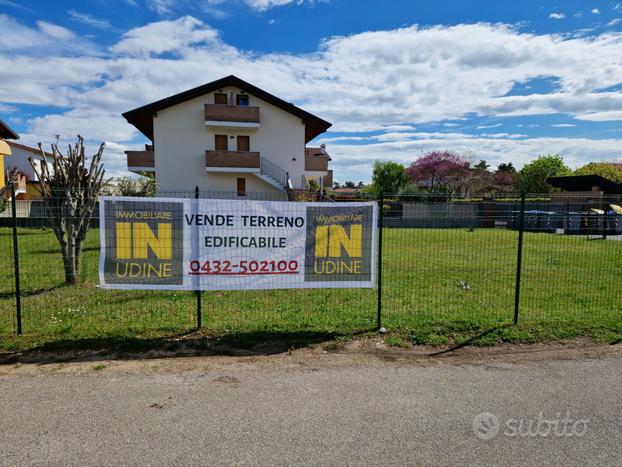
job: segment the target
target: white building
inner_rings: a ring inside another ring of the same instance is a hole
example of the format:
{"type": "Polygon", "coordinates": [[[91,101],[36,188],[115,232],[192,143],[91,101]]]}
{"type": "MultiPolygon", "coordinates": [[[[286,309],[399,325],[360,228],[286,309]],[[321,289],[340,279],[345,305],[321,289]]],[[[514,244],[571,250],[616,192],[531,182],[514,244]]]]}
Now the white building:
{"type": "Polygon", "coordinates": [[[307,188],[310,178],[324,186],[332,186],[332,171],[327,168],[330,158],[324,148],[307,148],[306,144],[329,128],[331,124],[232,75],[127,112],[122,115],[152,142],[142,151],[127,151],[128,169],[134,173],[154,173],[159,192],[190,192],[197,185],[202,192],[209,192],[212,196],[227,195],[249,196],[267,194],[283,198],[299,190],[307,188]]]}
{"type": "MultiPolygon", "coordinates": [[[[4,157],[3,177],[0,180],[0,188],[4,185],[6,177],[9,171],[16,171],[18,175],[16,189],[16,200],[36,199],[40,198],[39,185],[39,178],[36,172],[31,165],[30,159],[39,172],[43,159],[40,149],[28,146],[12,141],[6,140],[5,142],[9,147],[11,154],[4,157]]],[[[52,158],[52,154],[46,151],[46,157],[52,158]]]]}
{"type": "MultiPolygon", "coordinates": [[[[4,162],[8,170],[12,169],[16,170],[25,176],[28,182],[39,182],[39,179],[29,160],[32,159],[33,163],[40,172],[40,167],[43,161],[43,157],[39,148],[30,147],[13,141],[6,141],[12,151],[12,156],[4,162]]],[[[51,153],[46,152],[46,156],[51,158],[53,157],[51,153]]]]}

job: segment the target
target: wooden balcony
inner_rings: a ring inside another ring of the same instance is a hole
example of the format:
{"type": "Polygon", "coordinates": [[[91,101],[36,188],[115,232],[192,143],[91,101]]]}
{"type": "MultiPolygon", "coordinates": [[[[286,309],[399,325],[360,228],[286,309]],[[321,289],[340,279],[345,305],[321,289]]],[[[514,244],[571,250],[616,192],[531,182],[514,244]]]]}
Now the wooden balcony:
{"type": "Polygon", "coordinates": [[[205,104],[205,125],[209,127],[224,128],[230,127],[237,128],[258,129],[260,125],[260,108],[251,106],[243,106],[219,104],[205,104]]]}
{"type": "Polygon", "coordinates": [[[329,157],[326,155],[305,155],[305,171],[328,171],[328,165],[329,157]]]}
{"type": "Polygon", "coordinates": [[[206,152],[206,171],[223,172],[231,171],[234,172],[257,172],[261,170],[260,152],[211,150],[206,152]]]}
{"type": "Polygon", "coordinates": [[[151,172],[155,171],[154,151],[126,151],[127,158],[127,162],[128,170],[134,172],[140,173],[141,172],[151,172]]]}

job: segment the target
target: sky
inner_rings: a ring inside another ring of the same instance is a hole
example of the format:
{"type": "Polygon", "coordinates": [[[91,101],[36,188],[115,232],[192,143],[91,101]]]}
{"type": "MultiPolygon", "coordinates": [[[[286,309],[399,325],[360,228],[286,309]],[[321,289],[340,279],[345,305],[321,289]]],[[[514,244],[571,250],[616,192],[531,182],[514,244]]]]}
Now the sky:
{"type": "Polygon", "coordinates": [[[333,123],[331,130],[315,139],[311,145],[327,144],[337,181],[370,181],[374,160],[393,160],[407,165],[429,150],[453,150],[477,162],[482,158],[492,166],[511,161],[517,168],[541,154],[560,154],[573,169],[591,161],[622,159],[622,2],[602,0],[513,1],[455,0],[144,0],[34,1],[0,0],[0,117],[19,133],[23,144],[51,143],[58,134],[65,143],[82,134],[93,151],[99,142],[106,141],[104,162],[109,175],[127,175],[124,150],[141,148],[147,140],[121,116],[123,112],[230,74],[234,74],[333,123]]]}

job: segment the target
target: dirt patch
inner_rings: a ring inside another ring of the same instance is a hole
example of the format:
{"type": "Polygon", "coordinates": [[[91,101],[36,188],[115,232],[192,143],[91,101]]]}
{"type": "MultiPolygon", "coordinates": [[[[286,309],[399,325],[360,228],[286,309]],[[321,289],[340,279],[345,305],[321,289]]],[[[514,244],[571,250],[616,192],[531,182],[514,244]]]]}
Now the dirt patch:
{"type": "MultiPolygon", "coordinates": [[[[303,367],[316,371],[320,368],[350,365],[412,365],[423,366],[446,365],[481,365],[497,368],[501,365],[514,364],[530,361],[559,360],[584,358],[622,357],[622,344],[610,345],[594,342],[588,339],[579,339],[562,343],[517,345],[503,344],[492,347],[462,347],[458,348],[417,346],[402,348],[386,344],[382,337],[374,337],[341,342],[337,346],[327,343],[270,355],[240,355],[233,351],[227,355],[194,355],[190,352],[178,354],[159,353],[155,351],[121,356],[96,353],[87,356],[81,351],[79,361],[67,361],[68,355],[64,355],[65,361],[57,363],[43,358],[41,363],[21,363],[17,354],[15,362],[5,362],[0,368],[0,376],[13,375],[78,374],[101,375],[142,373],[146,374],[199,372],[210,371],[234,371],[239,368],[246,368],[303,367]]],[[[235,385],[240,383],[234,376],[219,376],[213,382],[226,385],[235,385]]]]}

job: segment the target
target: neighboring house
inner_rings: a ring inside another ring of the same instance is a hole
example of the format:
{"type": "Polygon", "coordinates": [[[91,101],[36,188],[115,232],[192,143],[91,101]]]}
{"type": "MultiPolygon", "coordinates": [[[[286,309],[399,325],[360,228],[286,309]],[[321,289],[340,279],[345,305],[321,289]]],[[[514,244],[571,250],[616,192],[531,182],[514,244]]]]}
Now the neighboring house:
{"type": "MultiPolygon", "coordinates": [[[[32,159],[33,163],[39,171],[43,160],[40,149],[31,147],[11,141],[7,141],[12,151],[12,155],[6,163],[6,170],[14,169],[22,176],[23,184],[20,188],[18,199],[37,199],[41,198],[39,190],[39,179],[36,172],[31,165],[29,159],[32,159]]],[[[44,152],[47,157],[52,158],[53,156],[50,152],[44,152]]]]}
{"type": "MultiPolygon", "coordinates": [[[[16,194],[16,199],[20,200],[41,198],[37,187],[39,182],[36,172],[30,164],[29,159],[32,159],[34,164],[39,168],[43,160],[40,149],[31,147],[12,141],[20,137],[0,119],[0,189],[6,185],[7,181],[7,175],[9,171],[15,171],[17,175],[16,194]]],[[[52,157],[51,153],[45,152],[46,156],[52,157]]]]}
{"type": "Polygon", "coordinates": [[[256,193],[270,193],[283,197],[296,191],[308,188],[308,179],[314,179],[325,186],[332,185],[332,171],[327,168],[330,157],[323,148],[306,148],[305,144],[330,128],[330,123],[232,75],[124,113],[124,117],[152,142],[142,151],[126,151],[128,168],[131,172],[155,175],[159,193],[175,191],[188,192],[198,186],[200,190],[214,194],[237,193],[240,197],[256,193]]]}
{"type": "Polygon", "coordinates": [[[6,184],[6,177],[8,161],[6,159],[12,155],[12,151],[9,145],[7,140],[18,139],[19,137],[4,121],[0,120],[0,189],[4,188],[6,184]]]}

